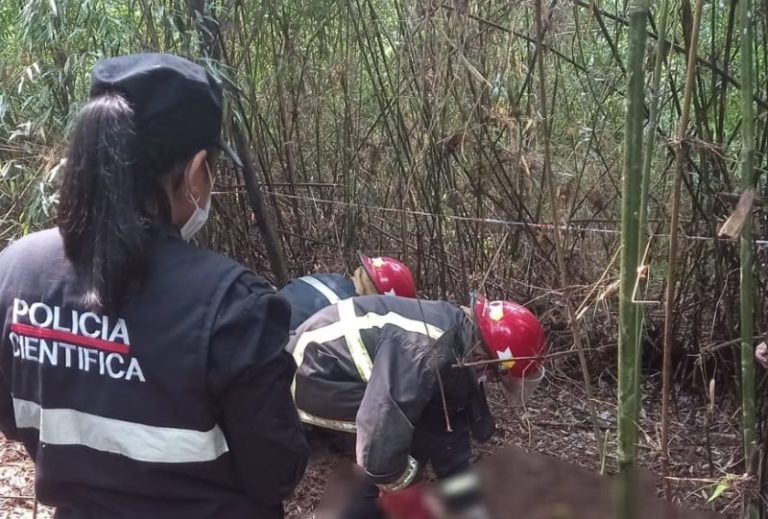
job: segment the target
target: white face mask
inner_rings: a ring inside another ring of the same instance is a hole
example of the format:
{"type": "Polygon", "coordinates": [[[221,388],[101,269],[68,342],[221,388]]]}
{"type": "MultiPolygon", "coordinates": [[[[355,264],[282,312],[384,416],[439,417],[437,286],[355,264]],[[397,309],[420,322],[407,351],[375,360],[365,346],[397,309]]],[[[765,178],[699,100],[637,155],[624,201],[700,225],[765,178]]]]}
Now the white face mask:
{"type": "MultiPolygon", "coordinates": [[[[198,201],[194,199],[188,190],[187,196],[193,204],[194,202],[195,208],[192,214],[186,223],[180,228],[180,233],[183,240],[188,241],[205,225],[209,215],[211,203],[211,196],[210,192],[202,208],[198,205],[198,201]]],[[[204,163],[208,172],[211,189],[213,189],[213,180],[207,163],[204,163]]]]}

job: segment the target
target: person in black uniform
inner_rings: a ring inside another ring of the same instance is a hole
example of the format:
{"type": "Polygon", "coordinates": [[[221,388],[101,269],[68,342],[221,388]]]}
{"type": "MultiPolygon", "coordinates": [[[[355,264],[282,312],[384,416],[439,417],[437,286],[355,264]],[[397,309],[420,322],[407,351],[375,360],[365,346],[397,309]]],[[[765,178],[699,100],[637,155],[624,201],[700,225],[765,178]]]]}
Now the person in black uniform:
{"type": "Polygon", "coordinates": [[[487,441],[494,432],[494,423],[485,396],[485,380],[498,381],[511,407],[521,408],[540,383],[545,372],[542,362],[547,349],[545,332],[539,320],[527,308],[510,301],[491,301],[477,294],[470,309],[445,302],[381,296],[350,297],[317,312],[300,326],[287,345],[298,367],[292,389],[302,422],[316,429],[354,435],[356,461],[360,468],[359,487],[341,518],[370,519],[383,516],[377,500],[380,489],[390,493],[400,491],[418,481],[424,467],[430,464],[438,480],[463,474],[470,467],[471,439],[487,441]]]}
{"type": "Polygon", "coordinates": [[[220,83],[199,66],[173,55],[143,54],[101,60],[93,69],[90,99],[80,113],[71,138],[60,194],[57,228],[30,235],[6,247],[0,257],[0,428],[7,439],[21,441],[36,464],[36,493],[42,503],[56,507],[56,518],[282,518],[284,501],[301,478],[310,452],[289,389],[297,366],[286,351],[290,306],[263,280],[238,263],[187,243],[206,221],[210,205],[212,153],[221,149],[237,160],[221,139],[222,91],[220,83]]]}
{"type": "Polygon", "coordinates": [[[359,253],[360,264],[350,278],[342,274],[334,273],[321,273],[305,276],[289,281],[278,293],[288,301],[291,307],[291,331],[295,330],[310,317],[320,310],[341,300],[351,297],[369,295],[391,295],[410,298],[416,298],[416,287],[413,275],[408,267],[398,260],[390,257],[370,257],[359,253]]]}

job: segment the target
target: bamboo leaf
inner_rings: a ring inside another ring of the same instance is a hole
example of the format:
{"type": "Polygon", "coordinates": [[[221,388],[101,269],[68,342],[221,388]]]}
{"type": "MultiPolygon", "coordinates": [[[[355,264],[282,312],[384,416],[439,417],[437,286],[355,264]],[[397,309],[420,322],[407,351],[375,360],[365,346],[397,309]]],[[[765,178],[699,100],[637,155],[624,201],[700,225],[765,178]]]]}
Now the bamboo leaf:
{"type": "Polygon", "coordinates": [[[712,502],[722,495],[725,491],[729,489],[729,485],[721,481],[716,487],[711,496],[707,500],[707,504],[712,502]]]}
{"type": "Polygon", "coordinates": [[[718,236],[733,239],[737,239],[740,235],[746,218],[751,217],[751,212],[756,195],[754,187],[752,187],[743,192],[739,200],[735,209],[731,215],[722,226],[718,233],[718,236]]]}

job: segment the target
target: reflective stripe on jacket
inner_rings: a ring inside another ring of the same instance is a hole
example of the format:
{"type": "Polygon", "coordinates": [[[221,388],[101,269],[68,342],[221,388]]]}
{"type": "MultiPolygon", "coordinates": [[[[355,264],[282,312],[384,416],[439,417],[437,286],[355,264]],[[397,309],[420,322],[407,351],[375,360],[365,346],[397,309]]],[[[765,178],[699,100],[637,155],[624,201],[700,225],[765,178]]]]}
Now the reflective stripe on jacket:
{"type": "Polygon", "coordinates": [[[289,389],[296,367],[286,350],[289,306],[262,280],[232,260],[183,242],[176,232],[159,232],[148,266],[146,281],[116,316],[85,309],[72,264],[66,258],[57,228],[25,237],[1,252],[0,262],[0,429],[9,439],[22,441],[36,464],[36,492],[43,503],[60,508],[62,517],[152,518],[185,519],[256,517],[274,519],[283,517],[281,501],[294,489],[306,465],[308,449],[289,389]]]}
{"type": "Polygon", "coordinates": [[[278,292],[282,296],[291,304],[291,330],[297,329],[301,324],[318,311],[339,301],[347,298],[357,296],[353,282],[348,278],[340,274],[330,273],[332,274],[316,274],[299,278],[292,280],[278,292]]]}

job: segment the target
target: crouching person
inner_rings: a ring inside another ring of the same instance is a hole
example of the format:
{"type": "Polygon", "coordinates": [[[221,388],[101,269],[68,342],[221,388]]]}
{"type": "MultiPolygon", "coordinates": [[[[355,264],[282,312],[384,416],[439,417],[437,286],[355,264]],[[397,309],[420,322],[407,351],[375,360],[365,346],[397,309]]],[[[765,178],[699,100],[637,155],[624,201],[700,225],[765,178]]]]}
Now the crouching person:
{"type": "Polygon", "coordinates": [[[301,420],[316,427],[356,434],[356,458],[363,478],[343,517],[373,518],[382,516],[378,504],[379,490],[394,491],[405,488],[417,480],[420,470],[429,463],[439,480],[469,469],[471,453],[470,440],[487,441],[492,436],[495,426],[486,401],[484,385],[486,380],[500,381],[511,406],[521,406],[534,390],[545,372],[537,359],[545,352],[545,336],[539,321],[524,307],[508,301],[490,301],[477,296],[470,310],[442,301],[425,301],[395,297],[365,296],[343,300],[320,311],[303,323],[287,346],[298,366],[292,389],[301,420]],[[500,363],[479,363],[461,367],[464,362],[501,359],[500,363]]]}

